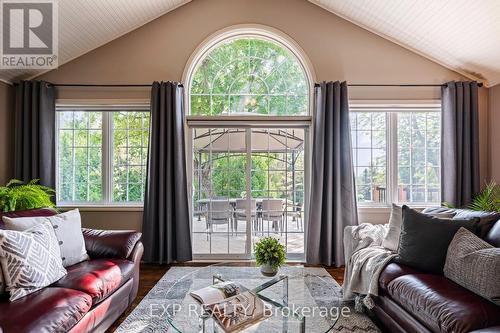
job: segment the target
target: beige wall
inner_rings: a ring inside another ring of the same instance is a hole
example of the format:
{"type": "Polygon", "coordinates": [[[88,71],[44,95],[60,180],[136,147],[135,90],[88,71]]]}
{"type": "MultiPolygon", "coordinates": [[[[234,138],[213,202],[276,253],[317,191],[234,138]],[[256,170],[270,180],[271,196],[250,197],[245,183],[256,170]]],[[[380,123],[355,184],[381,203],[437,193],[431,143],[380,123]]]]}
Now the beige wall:
{"type": "Polygon", "coordinates": [[[14,122],[14,87],[1,81],[0,83],[0,185],[4,185],[9,180],[13,178],[14,172],[13,158],[14,146],[13,136],[14,134],[13,130],[14,122]]]}
{"type": "Polygon", "coordinates": [[[489,174],[492,180],[494,180],[498,183],[500,183],[500,85],[496,85],[496,86],[489,89],[489,174]]]}
{"type": "MultiPolygon", "coordinates": [[[[304,0],[195,0],[132,32],[62,66],[58,69],[45,74],[39,78],[58,83],[149,83],[155,80],[181,80],[183,71],[189,58],[198,45],[207,37],[220,29],[239,24],[261,24],[280,30],[295,40],[309,57],[316,74],[316,81],[327,80],[346,80],[352,83],[441,83],[451,80],[464,80],[462,76],[344,20],[304,0]]],[[[438,88],[353,88],[349,91],[351,99],[439,99],[440,92],[438,88]]],[[[145,89],[60,88],[58,97],[66,99],[77,98],[148,98],[150,92],[145,89]]],[[[84,225],[91,226],[140,229],[140,213],[89,212],[84,214],[84,225]]],[[[481,147],[481,165],[482,177],[486,177],[487,162],[487,89],[481,89],[481,147]]]]}

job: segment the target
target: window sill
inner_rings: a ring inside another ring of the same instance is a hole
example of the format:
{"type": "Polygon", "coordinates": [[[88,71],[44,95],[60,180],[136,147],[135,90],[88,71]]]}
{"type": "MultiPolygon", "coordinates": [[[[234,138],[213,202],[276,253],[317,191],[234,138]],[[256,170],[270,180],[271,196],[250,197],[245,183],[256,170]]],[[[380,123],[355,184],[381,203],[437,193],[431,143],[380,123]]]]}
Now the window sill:
{"type": "Polygon", "coordinates": [[[57,209],[66,210],[74,209],[78,208],[79,211],[88,212],[143,212],[143,205],[57,205],[57,209]]]}
{"type": "MultiPolygon", "coordinates": [[[[391,210],[391,205],[358,205],[358,211],[373,212],[386,212],[391,210]]],[[[405,205],[413,209],[420,210],[422,210],[429,207],[433,207],[440,206],[440,204],[439,203],[431,204],[421,204],[401,203],[394,203],[400,206],[405,205]]]]}

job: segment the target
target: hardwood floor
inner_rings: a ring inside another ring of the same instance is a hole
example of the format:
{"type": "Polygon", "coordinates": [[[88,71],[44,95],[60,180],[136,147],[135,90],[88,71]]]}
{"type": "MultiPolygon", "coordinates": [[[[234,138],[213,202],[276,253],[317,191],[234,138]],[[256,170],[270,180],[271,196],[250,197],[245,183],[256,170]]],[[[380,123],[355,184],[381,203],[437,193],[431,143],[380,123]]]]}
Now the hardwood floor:
{"type": "MultiPolygon", "coordinates": [[[[142,300],[153,287],[172,266],[167,265],[163,265],[141,264],[140,276],[138,294],[136,298],[126,311],[125,313],[121,315],[118,319],[107,331],[107,333],[114,332],[121,323],[142,300]]],[[[344,267],[339,268],[324,267],[331,276],[342,286],[343,281],[344,267]]],[[[208,263],[195,263],[197,264],[189,263],[191,264],[179,265],[177,266],[205,266],[210,264],[208,263]]]]}

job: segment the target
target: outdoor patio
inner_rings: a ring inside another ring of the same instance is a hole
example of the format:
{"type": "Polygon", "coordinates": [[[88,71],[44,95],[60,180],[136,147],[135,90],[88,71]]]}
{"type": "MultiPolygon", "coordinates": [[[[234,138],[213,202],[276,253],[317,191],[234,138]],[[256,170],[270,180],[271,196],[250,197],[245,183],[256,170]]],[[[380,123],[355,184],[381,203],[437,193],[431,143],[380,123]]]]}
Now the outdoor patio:
{"type": "MultiPolygon", "coordinates": [[[[232,232],[230,223],[213,225],[213,232],[210,233],[206,226],[206,220],[204,216],[199,219],[196,215],[193,219],[193,232],[192,236],[193,252],[200,254],[245,254],[246,232],[246,222],[239,220],[237,227],[238,232],[232,232]]],[[[282,244],[286,244],[288,253],[304,253],[304,233],[303,226],[297,218],[294,222],[292,217],[288,216],[285,223],[287,231],[282,233],[273,229],[272,222],[264,221],[263,226],[263,230],[258,232],[252,231],[252,247],[260,238],[268,236],[274,237],[280,240],[282,244]]]]}

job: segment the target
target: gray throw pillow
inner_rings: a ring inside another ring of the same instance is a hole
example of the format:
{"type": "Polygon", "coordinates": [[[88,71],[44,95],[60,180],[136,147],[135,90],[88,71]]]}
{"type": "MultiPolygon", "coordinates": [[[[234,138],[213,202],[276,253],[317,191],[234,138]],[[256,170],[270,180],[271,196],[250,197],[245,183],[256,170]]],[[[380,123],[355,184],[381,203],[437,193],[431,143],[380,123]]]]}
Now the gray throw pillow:
{"type": "Polygon", "coordinates": [[[444,271],[444,275],[458,284],[500,306],[500,248],[495,248],[464,228],[460,228],[454,237],[448,249],[444,271]]]}
{"type": "Polygon", "coordinates": [[[16,300],[27,295],[43,288],[53,283],[63,277],[67,273],[62,265],[60,251],[52,226],[49,222],[45,222],[23,232],[8,230],[0,230],[0,263],[4,276],[5,282],[7,286],[6,290],[10,293],[10,301],[16,300]]]}
{"type": "Polygon", "coordinates": [[[464,227],[471,231],[475,231],[478,219],[466,220],[460,220],[442,219],[434,217],[421,213],[404,205],[402,209],[403,215],[403,219],[398,254],[395,261],[415,268],[427,272],[441,274],[445,263],[447,250],[450,243],[453,237],[460,227],[464,227]]]}
{"type": "Polygon", "coordinates": [[[402,219],[402,207],[392,203],[391,213],[389,223],[389,228],[387,233],[382,243],[383,247],[392,251],[397,252],[398,248],[401,231],[402,219]]]}
{"type": "Polygon", "coordinates": [[[89,258],[86,251],[85,244],[81,228],[81,219],[78,209],[74,209],[64,213],[46,217],[27,217],[15,218],[3,217],[6,230],[12,230],[23,231],[40,224],[45,221],[50,222],[54,229],[55,234],[59,244],[62,258],[63,266],[67,267],[85,260],[89,258]]]}

